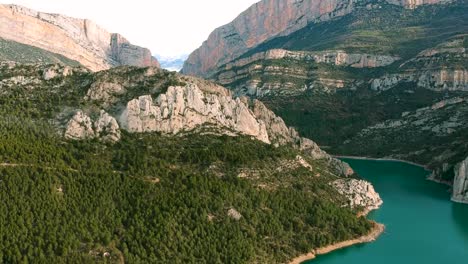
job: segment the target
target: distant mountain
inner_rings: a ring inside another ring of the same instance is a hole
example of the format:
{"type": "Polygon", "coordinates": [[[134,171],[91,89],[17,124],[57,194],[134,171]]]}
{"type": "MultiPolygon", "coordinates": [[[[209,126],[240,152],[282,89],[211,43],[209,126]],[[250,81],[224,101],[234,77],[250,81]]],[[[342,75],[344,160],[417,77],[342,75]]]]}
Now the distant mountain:
{"type": "Polygon", "coordinates": [[[181,70],[185,61],[188,57],[187,53],[182,55],[176,56],[168,56],[158,55],[156,54],[155,56],[158,60],[160,63],[162,68],[172,71],[177,71],[177,72],[181,70]]]}
{"type": "Polygon", "coordinates": [[[110,33],[90,20],[73,18],[58,14],[51,14],[39,12],[18,5],[0,5],[0,37],[4,46],[9,48],[0,50],[0,58],[17,59],[18,62],[30,62],[65,61],[63,57],[79,63],[92,71],[98,71],[121,65],[140,66],[159,66],[158,62],[151,54],[150,50],[132,44],[120,34],[110,33]],[[39,52],[37,48],[47,51],[49,53],[39,52]]]}

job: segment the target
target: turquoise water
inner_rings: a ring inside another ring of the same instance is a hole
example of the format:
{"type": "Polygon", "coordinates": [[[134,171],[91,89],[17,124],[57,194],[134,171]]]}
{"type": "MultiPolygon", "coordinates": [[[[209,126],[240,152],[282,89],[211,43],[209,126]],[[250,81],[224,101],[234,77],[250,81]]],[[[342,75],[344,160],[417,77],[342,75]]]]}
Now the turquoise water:
{"type": "Polygon", "coordinates": [[[362,177],[371,182],[384,201],[384,205],[377,211],[371,213],[368,217],[386,225],[386,232],[374,243],[359,245],[333,252],[306,263],[332,264],[351,264],[355,263],[364,264],[368,263],[377,264],[384,264],[388,263],[397,264],[416,264],[420,263],[429,264],[449,264],[468,263],[468,205],[457,204],[450,202],[450,195],[445,186],[425,180],[428,172],[419,167],[399,162],[358,160],[345,159],[362,177]]]}

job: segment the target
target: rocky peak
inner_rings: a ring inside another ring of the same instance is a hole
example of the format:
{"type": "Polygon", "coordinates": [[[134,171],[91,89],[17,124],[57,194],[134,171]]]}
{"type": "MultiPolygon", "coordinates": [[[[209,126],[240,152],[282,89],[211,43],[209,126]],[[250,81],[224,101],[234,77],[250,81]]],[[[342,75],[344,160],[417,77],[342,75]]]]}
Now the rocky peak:
{"type": "MultiPolygon", "coordinates": [[[[241,14],[232,22],[213,31],[201,47],[193,52],[185,63],[182,72],[186,74],[202,76],[206,77],[210,76],[217,67],[225,64],[233,60],[262,43],[275,37],[286,36],[296,31],[305,27],[310,23],[316,23],[329,20],[333,18],[343,16],[352,12],[358,4],[362,5],[364,1],[348,0],[263,0],[253,5],[241,14]]],[[[408,8],[413,8],[425,4],[434,4],[452,2],[449,0],[384,0],[388,3],[401,6],[408,8]]]]}
{"type": "Polygon", "coordinates": [[[151,52],[147,49],[130,44],[127,40],[118,34],[113,34],[108,32],[90,20],[73,18],[58,14],[51,14],[39,12],[21,6],[13,5],[0,5],[0,37],[9,40],[43,49],[55,53],[60,54],[70,59],[77,61],[86,67],[93,71],[98,71],[121,65],[142,66],[159,66],[157,60],[151,56],[151,52]]]}

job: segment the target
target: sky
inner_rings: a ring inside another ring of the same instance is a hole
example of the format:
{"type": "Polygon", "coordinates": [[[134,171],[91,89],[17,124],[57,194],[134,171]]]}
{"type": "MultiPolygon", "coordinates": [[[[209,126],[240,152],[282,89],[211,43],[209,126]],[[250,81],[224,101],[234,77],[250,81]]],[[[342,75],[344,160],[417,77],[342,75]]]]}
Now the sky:
{"type": "Polygon", "coordinates": [[[230,22],[243,11],[259,0],[130,0],[11,0],[0,0],[1,4],[17,4],[43,12],[58,13],[73,17],[91,19],[110,32],[123,34],[133,44],[149,48],[153,53],[168,57],[173,57],[190,53],[201,45],[202,43],[214,29],[230,22]]]}

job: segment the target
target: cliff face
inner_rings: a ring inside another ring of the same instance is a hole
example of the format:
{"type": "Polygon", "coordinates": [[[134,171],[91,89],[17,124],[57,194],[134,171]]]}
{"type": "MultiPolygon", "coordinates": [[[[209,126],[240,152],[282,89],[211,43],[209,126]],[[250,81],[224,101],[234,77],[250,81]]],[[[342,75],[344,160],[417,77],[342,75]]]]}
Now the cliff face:
{"type": "MultiPolygon", "coordinates": [[[[359,1],[353,0],[303,0],[299,1],[295,0],[263,0],[246,10],[230,23],[215,30],[210,35],[200,48],[196,50],[190,55],[181,72],[187,74],[207,77],[219,66],[231,61],[249,50],[270,39],[281,36],[286,36],[296,31],[305,27],[310,23],[315,23],[329,20],[333,18],[343,16],[352,12],[359,1]]],[[[387,0],[388,3],[401,6],[408,8],[414,8],[420,5],[427,4],[445,3],[451,1],[445,0],[387,0]]]]}
{"type": "Polygon", "coordinates": [[[0,5],[0,37],[9,40],[28,45],[62,55],[68,58],[79,62],[86,67],[93,71],[98,71],[121,65],[142,66],[159,66],[157,60],[151,56],[151,52],[147,49],[130,44],[127,40],[118,34],[113,34],[108,32],[91,21],[86,19],[80,19],[72,18],[57,14],[49,14],[39,12],[19,6],[13,5],[0,5]]]}
{"type": "Polygon", "coordinates": [[[467,158],[456,166],[455,171],[455,177],[453,189],[453,193],[452,200],[456,202],[464,203],[468,203],[468,158],[467,158]]]}

